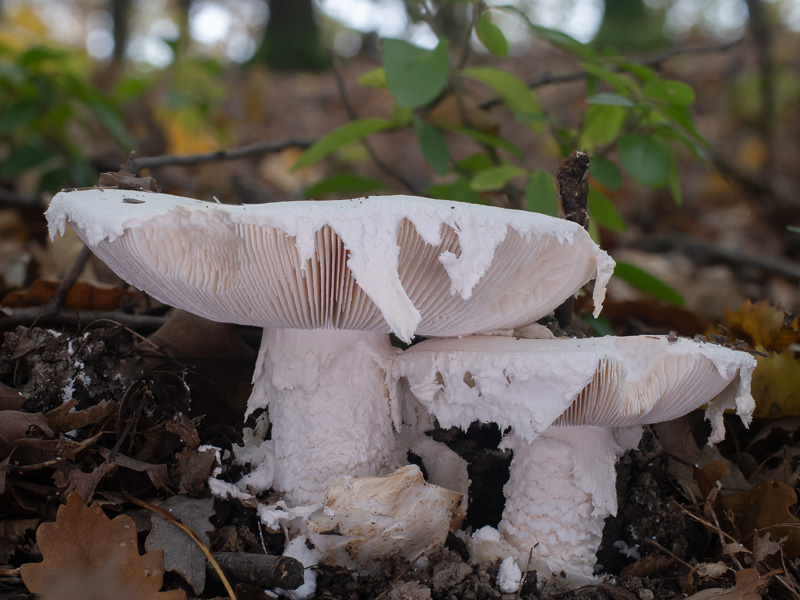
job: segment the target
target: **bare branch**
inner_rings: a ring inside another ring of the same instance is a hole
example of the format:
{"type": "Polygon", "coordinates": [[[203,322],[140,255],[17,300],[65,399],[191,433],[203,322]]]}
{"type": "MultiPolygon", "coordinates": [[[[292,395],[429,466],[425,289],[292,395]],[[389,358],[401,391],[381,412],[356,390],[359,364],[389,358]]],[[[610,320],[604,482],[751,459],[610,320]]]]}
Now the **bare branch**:
{"type": "Polygon", "coordinates": [[[153,157],[144,157],[138,158],[133,155],[127,161],[131,171],[137,173],[144,169],[149,169],[166,166],[190,166],[204,163],[235,160],[248,157],[280,152],[288,148],[309,148],[316,140],[305,140],[289,139],[279,142],[258,143],[228,150],[220,150],[212,152],[199,154],[178,156],[170,155],[164,155],[153,157]]]}

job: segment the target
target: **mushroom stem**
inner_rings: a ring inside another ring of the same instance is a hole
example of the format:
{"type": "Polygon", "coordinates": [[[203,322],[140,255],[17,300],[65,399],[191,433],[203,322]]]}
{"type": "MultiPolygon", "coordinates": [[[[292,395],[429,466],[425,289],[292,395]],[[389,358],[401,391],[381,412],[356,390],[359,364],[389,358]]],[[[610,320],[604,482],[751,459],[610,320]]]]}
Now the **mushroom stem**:
{"type": "Polygon", "coordinates": [[[503,518],[498,528],[504,539],[523,552],[545,560],[554,572],[562,570],[574,579],[591,580],[606,517],[617,513],[615,461],[625,448],[637,443],[642,430],[637,427],[638,435],[626,435],[621,447],[612,428],[589,426],[570,427],[550,427],[539,437],[530,442],[512,433],[504,438],[502,448],[514,450],[509,479],[504,488],[506,502],[503,518]]]}
{"type": "Polygon", "coordinates": [[[398,467],[394,444],[392,415],[396,413],[390,404],[386,382],[386,373],[395,352],[386,333],[324,330],[265,329],[253,380],[254,388],[248,403],[248,414],[259,408],[269,408],[276,461],[274,488],[282,492],[287,500],[297,503],[322,502],[325,491],[331,483],[344,476],[358,477],[384,475],[398,467]]]}

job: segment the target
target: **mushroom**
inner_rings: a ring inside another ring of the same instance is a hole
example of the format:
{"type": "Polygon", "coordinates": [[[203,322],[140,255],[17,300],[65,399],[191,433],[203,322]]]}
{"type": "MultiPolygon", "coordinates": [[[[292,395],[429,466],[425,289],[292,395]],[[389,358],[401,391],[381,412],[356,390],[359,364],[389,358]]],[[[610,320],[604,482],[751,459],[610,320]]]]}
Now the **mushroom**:
{"type": "Polygon", "coordinates": [[[732,407],[747,424],[755,405],[749,390],[755,362],[751,355],[716,345],[662,336],[610,337],[582,339],[517,339],[505,337],[477,336],[467,338],[428,340],[411,347],[393,361],[393,379],[404,382],[403,392],[412,406],[424,406],[443,427],[467,427],[472,420],[495,423],[507,431],[500,447],[513,450],[510,477],[504,488],[506,503],[499,529],[503,539],[523,554],[545,559],[554,572],[565,571],[575,581],[591,579],[606,517],[617,513],[614,463],[623,450],[638,446],[642,425],[674,419],[708,402],[706,416],[712,423],[711,444],[724,438],[723,411],[732,407]]]}
{"type": "Polygon", "coordinates": [[[599,311],[614,262],[575,224],[533,213],[405,196],[377,197],[325,202],[295,202],[231,206],[157,193],[99,188],[58,193],[47,212],[51,236],[62,233],[68,221],[93,251],[125,280],[163,302],[216,321],[265,327],[247,412],[269,407],[276,461],[274,487],[292,502],[320,502],[328,485],[344,476],[373,476],[388,473],[404,461],[396,453],[392,434],[400,419],[387,391],[387,376],[394,353],[388,332],[409,343],[414,335],[453,336],[522,325],[542,317],[594,277],[595,311],[599,311]]]}

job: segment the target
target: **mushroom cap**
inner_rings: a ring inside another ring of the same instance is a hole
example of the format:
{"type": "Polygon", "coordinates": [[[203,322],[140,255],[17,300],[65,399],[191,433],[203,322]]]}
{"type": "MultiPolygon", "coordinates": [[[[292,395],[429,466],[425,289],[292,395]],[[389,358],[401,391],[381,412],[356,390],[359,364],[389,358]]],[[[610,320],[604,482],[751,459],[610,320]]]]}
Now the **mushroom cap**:
{"type": "Polygon", "coordinates": [[[734,407],[745,422],[749,422],[754,406],[749,383],[756,362],[749,354],[713,344],[649,335],[645,336],[574,339],[527,339],[487,336],[428,340],[411,347],[394,360],[392,375],[395,380],[406,379],[409,392],[431,412],[443,427],[464,427],[474,420],[496,423],[503,428],[510,426],[518,437],[531,441],[552,425],[624,427],[672,420],[713,400],[706,413],[713,426],[711,441],[719,441],[723,435],[722,411],[734,407]]]}
{"type": "Polygon", "coordinates": [[[415,333],[430,336],[459,335],[523,325],[545,315],[595,277],[595,311],[599,312],[614,263],[578,224],[534,213],[408,196],[386,196],[322,202],[305,201],[233,206],[150,192],[97,188],[62,192],[55,196],[46,214],[52,236],[62,233],[68,221],[95,253],[125,280],[161,301],[213,320],[266,327],[313,329],[345,329],[392,332],[408,342],[415,333]]]}

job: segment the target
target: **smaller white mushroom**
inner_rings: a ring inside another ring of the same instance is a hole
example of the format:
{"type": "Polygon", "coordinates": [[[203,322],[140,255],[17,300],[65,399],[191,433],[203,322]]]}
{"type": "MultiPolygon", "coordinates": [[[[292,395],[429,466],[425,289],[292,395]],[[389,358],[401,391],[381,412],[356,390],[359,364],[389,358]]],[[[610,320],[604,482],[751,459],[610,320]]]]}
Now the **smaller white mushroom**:
{"type": "Polygon", "coordinates": [[[514,451],[509,480],[504,489],[506,504],[499,531],[503,539],[518,550],[545,559],[554,572],[564,571],[574,581],[591,579],[605,518],[617,512],[614,462],[624,449],[637,446],[642,425],[673,419],[709,402],[706,414],[712,425],[711,443],[724,438],[722,411],[734,408],[747,424],[755,404],[749,390],[755,362],[750,355],[710,344],[653,336],[531,340],[478,336],[472,338],[431,340],[415,345],[394,360],[393,378],[404,381],[414,401],[425,406],[443,427],[466,427],[474,420],[497,423],[502,429],[511,428],[501,445],[514,451]]]}

